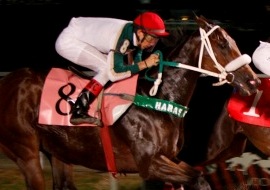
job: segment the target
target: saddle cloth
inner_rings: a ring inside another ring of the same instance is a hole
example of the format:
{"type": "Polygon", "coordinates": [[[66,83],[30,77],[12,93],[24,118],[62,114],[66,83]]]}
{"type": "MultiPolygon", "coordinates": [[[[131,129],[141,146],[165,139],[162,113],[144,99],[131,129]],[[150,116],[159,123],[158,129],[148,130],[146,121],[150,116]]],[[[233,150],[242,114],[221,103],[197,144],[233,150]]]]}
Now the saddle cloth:
{"type": "Polygon", "coordinates": [[[238,121],[245,123],[256,125],[263,127],[270,127],[270,78],[261,78],[261,82],[262,82],[259,88],[259,92],[258,93],[251,96],[244,97],[239,95],[238,93],[234,93],[230,98],[228,104],[228,112],[232,118],[238,121]]]}
{"type": "MultiPolygon", "coordinates": [[[[42,93],[39,111],[39,124],[54,125],[73,126],[69,121],[71,114],[71,105],[67,102],[71,101],[75,102],[77,97],[81,91],[86,85],[90,80],[83,79],[72,73],[71,71],[59,68],[52,68],[47,76],[42,93]]],[[[125,80],[118,81],[114,83],[105,89],[103,98],[102,96],[101,112],[103,124],[108,126],[113,124],[128,108],[133,102],[122,99],[118,96],[112,95],[105,95],[108,93],[114,94],[118,94],[125,93],[131,95],[135,95],[138,76],[139,75],[135,75],[125,80]]],[[[96,111],[98,103],[97,98],[90,106],[89,115],[97,117],[98,116],[96,111]]],[[[91,126],[91,124],[82,124],[79,126],[91,126]]]]}

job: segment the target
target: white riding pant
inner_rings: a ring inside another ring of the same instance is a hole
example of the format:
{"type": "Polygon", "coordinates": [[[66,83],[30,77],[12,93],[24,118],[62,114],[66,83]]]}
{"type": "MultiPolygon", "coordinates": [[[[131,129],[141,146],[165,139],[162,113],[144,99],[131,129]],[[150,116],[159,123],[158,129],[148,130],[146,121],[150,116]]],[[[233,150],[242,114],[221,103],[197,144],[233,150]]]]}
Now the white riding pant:
{"type": "Polygon", "coordinates": [[[74,63],[94,71],[96,74],[93,78],[97,81],[102,85],[104,86],[109,80],[108,73],[109,66],[107,62],[107,55],[103,54],[94,47],[84,42],[77,40],[73,34],[73,31],[69,28],[67,28],[63,30],[63,31],[59,36],[55,44],[55,48],[58,54],[70,61],[74,63]]]}

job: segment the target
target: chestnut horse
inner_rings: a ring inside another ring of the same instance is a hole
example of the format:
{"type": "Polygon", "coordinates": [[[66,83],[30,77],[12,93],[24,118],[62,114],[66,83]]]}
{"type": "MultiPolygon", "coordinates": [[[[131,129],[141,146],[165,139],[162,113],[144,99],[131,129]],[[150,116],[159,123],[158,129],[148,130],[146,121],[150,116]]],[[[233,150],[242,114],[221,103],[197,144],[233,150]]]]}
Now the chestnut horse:
{"type": "MultiPolygon", "coordinates": [[[[45,190],[45,184],[39,157],[39,151],[43,152],[49,159],[52,166],[53,190],[66,189],[76,190],[72,178],[72,164],[79,165],[89,168],[108,172],[104,152],[100,136],[100,127],[83,127],[51,126],[38,124],[38,113],[41,95],[46,75],[44,71],[40,72],[29,68],[24,68],[11,73],[0,80],[0,125],[0,150],[16,163],[24,176],[26,184],[28,190],[45,190]]],[[[181,149],[184,141],[183,124],[183,119],[169,114],[147,109],[133,105],[109,128],[111,139],[118,173],[138,173],[143,180],[154,180],[172,183],[176,188],[183,184],[193,189],[210,189],[209,185],[204,180],[200,172],[184,162],[176,163],[174,159],[181,149]]],[[[256,91],[260,81],[250,67],[246,63],[238,64],[236,60],[243,58],[235,42],[224,29],[210,22],[203,17],[195,17],[200,29],[189,35],[186,41],[182,35],[183,42],[173,47],[165,58],[176,63],[180,62],[179,67],[166,66],[163,70],[163,77],[155,98],[168,100],[187,107],[201,72],[219,78],[217,85],[228,83],[238,89],[240,94],[249,95],[256,91]]],[[[153,83],[140,78],[138,82],[137,94],[147,95],[153,83]]],[[[153,77],[157,75],[158,70],[154,68],[150,73],[153,77]]]]}

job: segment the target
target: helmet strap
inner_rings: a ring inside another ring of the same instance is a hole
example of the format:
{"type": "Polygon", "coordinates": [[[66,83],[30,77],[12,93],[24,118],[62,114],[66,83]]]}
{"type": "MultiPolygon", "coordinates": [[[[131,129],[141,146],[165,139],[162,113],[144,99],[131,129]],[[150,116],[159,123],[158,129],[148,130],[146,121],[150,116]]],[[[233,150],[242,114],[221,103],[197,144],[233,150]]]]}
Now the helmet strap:
{"type": "MultiPolygon", "coordinates": [[[[139,43],[139,46],[141,46],[141,45],[146,39],[146,35],[148,35],[143,28],[138,28],[135,33],[136,38],[139,43]],[[141,41],[137,33],[138,30],[141,30],[144,34],[143,39],[142,37],[141,41]]],[[[156,45],[157,44],[154,45],[150,48],[145,49],[145,51],[150,52],[152,52],[156,45]]]]}
{"type": "Polygon", "coordinates": [[[157,43],[150,48],[145,49],[145,51],[150,52],[152,52],[154,49],[157,43]]]}

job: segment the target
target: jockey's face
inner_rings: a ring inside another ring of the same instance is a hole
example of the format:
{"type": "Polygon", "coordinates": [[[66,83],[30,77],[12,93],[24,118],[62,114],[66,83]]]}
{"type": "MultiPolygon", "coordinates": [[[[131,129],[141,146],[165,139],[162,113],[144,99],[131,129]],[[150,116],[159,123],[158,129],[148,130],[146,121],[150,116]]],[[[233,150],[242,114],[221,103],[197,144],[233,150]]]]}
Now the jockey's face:
{"type": "Polygon", "coordinates": [[[144,40],[153,46],[155,46],[159,39],[159,38],[153,36],[148,34],[145,34],[144,39],[144,40]]]}
{"type": "Polygon", "coordinates": [[[153,36],[146,33],[141,30],[138,30],[138,34],[137,32],[139,39],[138,45],[142,50],[147,49],[153,49],[157,43],[159,39],[159,38],[153,36]]]}

